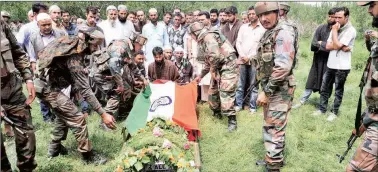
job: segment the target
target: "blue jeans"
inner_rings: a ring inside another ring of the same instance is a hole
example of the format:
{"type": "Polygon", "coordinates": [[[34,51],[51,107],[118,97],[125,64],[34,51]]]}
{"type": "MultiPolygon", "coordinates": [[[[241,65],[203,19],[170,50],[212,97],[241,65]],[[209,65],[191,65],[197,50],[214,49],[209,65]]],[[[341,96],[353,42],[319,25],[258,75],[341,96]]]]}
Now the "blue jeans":
{"type": "Polygon", "coordinates": [[[50,108],[48,105],[48,103],[42,100],[40,100],[40,106],[41,112],[43,116],[43,120],[45,121],[50,120],[52,120],[56,117],[51,113],[50,108]]]}
{"type": "Polygon", "coordinates": [[[337,115],[342,101],[344,91],[344,87],[346,80],[347,77],[350,71],[351,70],[345,70],[327,69],[327,70],[323,76],[322,84],[320,92],[320,103],[319,110],[323,113],[327,112],[328,99],[330,98],[333,88],[333,83],[335,83],[335,97],[332,110],[330,111],[337,115]]]}
{"type": "Polygon", "coordinates": [[[311,95],[313,91],[312,89],[305,89],[304,93],[300,100],[300,103],[303,104],[308,100],[311,95]]]}
{"type": "Polygon", "coordinates": [[[243,107],[243,99],[248,96],[250,96],[249,107],[251,109],[257,109],[256,100],[257,100],[258,92],[258,85],[250,91],[248,89],[251,85],[255,84],[256,80],[255,76],[256,72],[254,68],[250,65],[241,65],[239,66],[240,72],[240,76],[236,92],[236,96],[235,105],[240,108],[242,109],[243,107]],[[248,78],[250,82],[248,84],[247,82],[248,78]],[[245,90],[250,92],[245,93],[245,90]]]}

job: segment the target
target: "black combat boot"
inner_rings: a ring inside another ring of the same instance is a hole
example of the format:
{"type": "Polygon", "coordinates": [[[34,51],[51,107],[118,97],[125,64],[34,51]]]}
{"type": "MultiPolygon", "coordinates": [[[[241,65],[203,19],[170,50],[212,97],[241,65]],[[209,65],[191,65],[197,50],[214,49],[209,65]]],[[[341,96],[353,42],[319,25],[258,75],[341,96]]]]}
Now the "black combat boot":
{"type": "Polygon", "coordinates": [[[237,129],[237,125],[236,116],[234,115],[230,115],[232,116],[228,116],[228,131],[231,132],[237,129]]]}
{"type": "Polygon", "coordinates": [[[92,150],[90,152],[86,152],[82,153],[82,160],[83,160],[85,164],[89,164],[102,165],[106,163],[107,162],[107,158],[99,154],[92,150]]]}
{"type": "Polygon", "coordinates": [[[53,158],[60,155],[67,155],[68,153],[67,149],[60,143],[51,142],[49,145],[48,150],[48,158],[53,158]]]}
{"type": "Polygon", "coordinates": [[[264,160],[257,160],[256,163],[257,166],[265,166],[264,172],[280,172],[280,168],[284,166],[284,163],[282,162],[275,164],[274,166],[268,165],[266,161],[264,160]]]}

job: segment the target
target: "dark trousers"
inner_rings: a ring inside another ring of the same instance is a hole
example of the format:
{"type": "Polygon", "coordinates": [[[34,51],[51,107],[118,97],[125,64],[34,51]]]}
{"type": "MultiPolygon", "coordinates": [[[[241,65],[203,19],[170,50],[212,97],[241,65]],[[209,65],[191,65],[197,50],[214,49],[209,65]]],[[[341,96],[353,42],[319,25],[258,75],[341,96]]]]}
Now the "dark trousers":
{"type": "Polygon", "coordinates": [[[337,115],[339,110],[340,104],[341,106],[344,91],[344,87],[346,80],[347,77],[350,71],[351,70],[345,70],[327,69],[327,70],[323,76],[323,78],[320,93],[320,101],[319,110],[324,114],[327,110],[328,100],[331,95],[333,88],[333,84],[335,84],[335,97],[332,110],[330,111],[337,115]]]}

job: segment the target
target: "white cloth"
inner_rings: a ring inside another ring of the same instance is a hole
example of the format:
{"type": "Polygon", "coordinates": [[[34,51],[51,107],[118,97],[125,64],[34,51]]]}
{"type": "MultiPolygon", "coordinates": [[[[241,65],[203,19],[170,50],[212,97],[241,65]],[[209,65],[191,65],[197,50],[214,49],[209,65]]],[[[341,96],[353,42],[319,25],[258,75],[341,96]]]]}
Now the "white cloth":
{"type": "Polygon", "coordinates": [[[257,48],[260,40],[264,34],[266,30],[260,23],[254,28],[252,27],[250,23],[246,23],[248,24],[243,24],[240,28],[236,42],[236,48],[239,55],[239,57],[247,57],[251,59],[252,57],[256,55],[257,51],[257,48]]]}
{"type": "Polygon", "coordinates": [[[109,21],[110,20],[105,20],[98,24],[98,25],[103,31],[105,38],[105,42],[107,47],[111,42],[111,41],[121,39],[126,39],[125,32],[123,28],[124,28],[118,20],[115,21],[115,23],[114,27],[112,27],[109,21]]]}
{"type": "Polygon", "coordinates": [[[122,31],[123,29],[123,33],[126,39],[127,38],[132,39],[130,38],[134,37],[134,33],[136,32],[135,29],[134,24],[130,21],[128,20],[124,23],[122,23],[118,20],[117,20],[119,23],[123,28],[122,31]]]}
{"type": "Polygon", "coordinates": [[[142,30],[142,35],[147,38],[147,41],[143,49],[146,55],[146,62],[149,64],[153,62],[154,60],[153,54],[152,53],[152,49],[157,46],[162,48],[166,45],[170,45],[169,40],[168,34],[167,33],[167,29],[165,25],[159,22],[158,22],[156,26],[154,25],[150,22],[150,23],[145,24],[142,30]]]}
{"type": "MultiPolygon", "coordinates": [[[[340,38],[341,33],[337,34],[339,35],[338,39],[340,43],[351,48],[351,51],[347,52],[342,51],[341,49],[339,50],[334,50],[330,51],[329,58],[328,57],[327,67],[331,69],[346,70],[350,70],[351,68],[351,59],[354,43],[356,36],[356,32],[355,28],[352,26],[342,31],[344,32],[342,36],[340,38]]],[[[327,42],[332,42],[332,32],[334,31],[331,31],[327,42]]]]}

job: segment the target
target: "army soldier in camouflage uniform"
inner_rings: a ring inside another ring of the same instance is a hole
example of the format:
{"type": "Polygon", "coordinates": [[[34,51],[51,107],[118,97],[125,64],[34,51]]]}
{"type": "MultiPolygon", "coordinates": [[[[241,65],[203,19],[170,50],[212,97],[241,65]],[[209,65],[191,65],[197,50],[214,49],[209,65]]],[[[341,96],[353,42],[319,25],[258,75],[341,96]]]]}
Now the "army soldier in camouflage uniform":
{"type": "Polygon", "coordinates": [[[92,147],[88,138],[88,131],[86,121],[84,115],[75,105],[61,90],[68,87],[70,85],[80,93],[97,113],[100,114],[105,124],[110,128],[115,128],[115,119],[103,109],[90,88],[87,73],[84,69],[83,61],[86,54],[96,51],[104,39],[104,35],[92,27],[82,25],[79,29],[80,31],[78,36],[70,37],[66,36],[56,39],[48,44],[44,49],[39,52],[39,73],[40,79],[35,80],[37,94],[40,98],[48,103],[55,113],[57,117],[55,129],[52,132],[53,138],[49,145],[48,156],[54,157],[67,152],[61,143],[61,141],[66,139],[68,128],[72,130],[78,143],[78,150],[83,156],[83,160],[87,163],[103,164],[107,160],[92,151],[92,147]]]}
{"type": "Polygon", "coordinates": [[[267,30],[261,39],[257,49],[258,49],[257,55],[252,60],[253,64],[256,68],[257,72],[257,79],[260,80],[262,91],[258,96],[257,101],[257,105],[264,107],[264,120],[263,133],[264,145],[267,152],[264,161],[258,161],[257,164],[266,164],[266,171],[279,171],[283,164],[284,158],[283,151],[285,143],[285,130],[288,118],[288,114],[291,108],[295,87],[295,83],[293,74],[293,70],[296,60],[296,55],[298,48],[298,33],[295,27],[284,20],[279,20],[279,6],[277,2],[257,2],[255,5],[255,11],[263,27],[267,30]]]}
{"type": "MultiPolygon", "coordinates": [[[[35,91],[32,79],[32,75],[29,62],[28,57],[22,48],[17,43],[17,41],[10,28],[2,19],[0,19],[1,57],[0,64],[1,86],[1,116],[7,114],[7,117],[20,126],[19,129],[26,134],[25,135],[21,134],[18,130],[14,130],[17,156],[17,166],[20,171],[31,171],[37,167],[37,165],[34,159],[36,148],[36,141],[32,123],[32,118],[29,105],[32,103],[35,97],[35,91]],[[17,70],[20,72],[23,79],[26,83],[27,89],[29,96],[26,100],[26,98],[22,91],[22,81],[17,75],[17,70]]],[[[12,171],[9,161],[6,154],[2,134],[1,136],[1,171],[12,171]]]]}
{"type": "Polygon", "coordinates": [[[198,83],[207,73],[211,72],[211,84],[209,90],[209,104],[215,116],[222,116],[220,115],[228,116],[228,130],[231,132],[237,128],[236,113],[234,106],[239,71],[236,62],[237,58],[233,47],[224,35],[220,34],[218,30],[212,31],[207,30],[202,23],[195,22],[189,26],[188,31],[193,39],[197,41],[200,48],[204,52],[205,62],[205,66],[200,75],[195,79],[198,83]]]}
{"type": "MultiPolygon", "coordinates": [[[[378,41],[372,42],[370,41],[370,37],[377,37],[378,32],[374,31],[371,33],[367,33],[365,36],[368,49],[371,51],[367,66],[365,70],[363,78],[364,80],[365,94],[365,98],[367,107],[364,114],[365,114],[362,118],[362,123],[358,133],[354,129],[353,133],[360,135],[365,132],[363,140],[357,149],[353,157],[349,163],[346,170],[347,172],[362,171],[369,171],[374,172],[378,171],[378,100],[378,89],[378,77],[376,74],[378,71],[378,41]]],[[[378,28],[378,1],[368,1],[366,2],[357,2],[357,4],[361,6],[365,6],[369,5],[368,11],[373,17],[373,27],[378,28]]]]}

